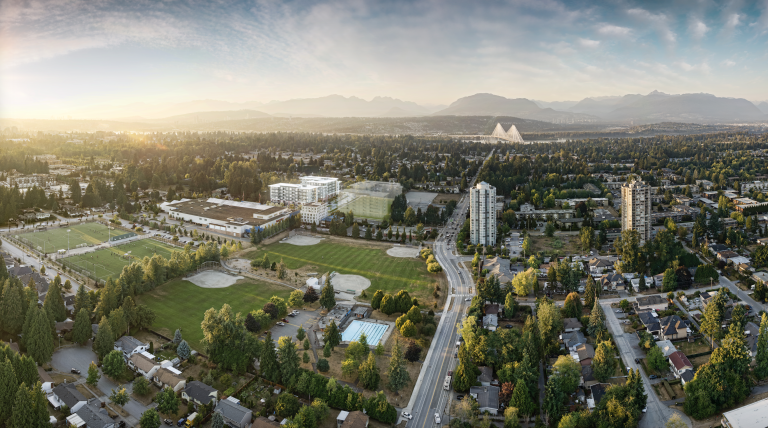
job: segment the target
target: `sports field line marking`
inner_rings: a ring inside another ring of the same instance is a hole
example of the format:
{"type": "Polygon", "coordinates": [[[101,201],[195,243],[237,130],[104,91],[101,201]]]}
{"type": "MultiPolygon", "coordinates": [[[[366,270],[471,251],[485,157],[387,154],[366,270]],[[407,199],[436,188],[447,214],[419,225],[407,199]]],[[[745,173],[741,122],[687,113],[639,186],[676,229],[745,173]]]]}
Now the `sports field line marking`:
{"type": "Polygon", "coordinates": [[[424,280],[399,277],[355,269],[346,268],[342,267],[318,262],[270,251],[267,251],[282,257],[315,265],[323,266],[339,272],[343,271],[356,273],[367,278],[367,275],[372,275],[378,278],[395,280],[426,285],[430,285],[431,283],[424,280]]]}

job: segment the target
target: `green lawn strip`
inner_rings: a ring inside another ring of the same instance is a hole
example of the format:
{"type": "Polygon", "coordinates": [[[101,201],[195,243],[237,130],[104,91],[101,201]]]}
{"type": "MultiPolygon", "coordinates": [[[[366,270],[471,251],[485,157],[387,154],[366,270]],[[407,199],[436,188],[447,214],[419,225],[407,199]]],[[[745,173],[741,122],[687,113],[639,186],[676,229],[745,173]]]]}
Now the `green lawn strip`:
{"type": "Polygon", "coordinates": [[[188,281],[177,279],[162,285],[153,290],[138,297],[138,302],[146,305],[152,309],[157,316],[152,328],[157,331],[171,337],[177,328],[181,328],[183,336],[194,350],[203,351],[200,342],[203,338],[203,333],[200,327],[206,310],[213,308],[219,311],[225,302],[230,305],[235,313],[239,312],[244,315],[252,310],[259,309],[273,296],[283,297],[286,301],[292,289],[274,284],[258,282],[247,280],[226,288],[211,289],[201,288],[188,281]]]}
{"type": "Polygon", "coordinates": [[[156,252],[165,258],[170,259],[172,252],[179,250],[171,246],[154,240],[144,239],[113,247],[98,250],[90,253],[68,257],[62,260],[66,263],[71,264],[88,270],[101,279],[106,281],[110,276],[114,279],[118,278],[124,267],[135,261],[140,261],[145,257],[152,257],[156,252]],[[129,250],[134,258],[128,259],[120,256],[125,255],[129,250]]]}

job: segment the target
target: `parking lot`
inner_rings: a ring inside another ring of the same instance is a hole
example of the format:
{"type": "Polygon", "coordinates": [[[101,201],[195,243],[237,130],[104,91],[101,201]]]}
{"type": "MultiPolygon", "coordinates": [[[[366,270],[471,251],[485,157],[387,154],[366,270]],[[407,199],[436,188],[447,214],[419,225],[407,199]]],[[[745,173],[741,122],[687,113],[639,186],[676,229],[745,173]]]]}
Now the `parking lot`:
{"type": "Polygon", "coordinates": [[[319,309],[315,310],[302,310],[300,309],[298,314],[294,317],[288,316],[284,318],[289,321],[284,326],[276,325],[270,330],[272,332],[273,340],[277,341],[278,338],[283,336],[296,337],[296,333],[299,327],[302,326],[306,332],[315,327],[320,316],[319,313],[320,313],[319,309]]]}

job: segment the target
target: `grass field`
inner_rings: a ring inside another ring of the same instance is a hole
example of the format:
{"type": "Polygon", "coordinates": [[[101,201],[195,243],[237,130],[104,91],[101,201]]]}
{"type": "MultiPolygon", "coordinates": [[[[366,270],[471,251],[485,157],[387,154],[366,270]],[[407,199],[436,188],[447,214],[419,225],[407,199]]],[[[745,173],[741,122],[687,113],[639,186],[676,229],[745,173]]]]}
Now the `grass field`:
{"type": "MultiPolygon", "coordinates": [[[[45,231],[41,232],[31,232],[18,235],[19,239],[26,240],[35,248],[39,247],[47,253],[53,253],[60,249],[75,248],[83,244],[99,244],[108,241],[110,235],[107,227],[103,224],[94,222],[75,225],[68,227],[52,227],[45,231]]],[[[119,230],[113,232],[113,236],[127,233],[119,230]]]]}
{"type": "Polygon", "coordinates": [[[138,297],[137,303],[145,304],[151,308],[157,316],[153,329],[171,338],[177,328],[181,328],[185,340],[196,350],[203,350],[199,343],[203,338],[201,326],[205,311],[211,308],[220,309],[224,303],[228,303],[235,313],[240,312],[244,315],[254,309],[261,309],[266,302],[273,296],[281,297],[287,300],[291,289],[279,285],[259,282],[251,280],[242,280],[230,287],[214,289],[201,288],[188,281],[177,279],[162,285],[153,290],[138,297]]]}
{"type": "Polygon", "coordinates": [[[134,261],[143,259],[146,256],[151,257],[155,254],[159,254],[169,260],[173,251],[179,251],[175,247],[150,239],[143,239],[117,246],[100,250],[82,255],[73,256],[63,259],[66,264],[80,267],[89,271],[95,276],[102,280],[106,281],[109,277],[116,279],[120,274],[124,266],[128,265],[134,261]],[[128,254],[133,257],[124,257],[128,254]]]}
{"type": "Polygon", "coordinates": [[[279,262],[282,258],[288,269],[293,270],[305,267],[319,273],[334,271],[343,274],[355,274],[363,276],[371,280],[371,287],[367,290],[368,298],[372,296],[373,292],[380,289],[386,293],[394,294],[404,288],[412,296],[424,301],[431,301],[434,284],[438,281],[436,275],[428,273],[423,260],[414,258],[398,258],[387,255],[385,249],[365,247],[365,245],[347,244],[325,240],[316,245],[302,246],[280,243],[271,244],[257,251],[253,251],[247,254],[248,258],[262,260],[265,250],[270,260],[279,262]]]}

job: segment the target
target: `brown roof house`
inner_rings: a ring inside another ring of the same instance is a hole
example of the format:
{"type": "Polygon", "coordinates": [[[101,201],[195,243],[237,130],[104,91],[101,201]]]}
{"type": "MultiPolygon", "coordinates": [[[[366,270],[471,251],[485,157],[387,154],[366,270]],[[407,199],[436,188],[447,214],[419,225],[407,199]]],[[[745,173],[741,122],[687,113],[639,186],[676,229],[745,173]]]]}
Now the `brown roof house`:
{"type": "Polygon", "coordinates": [[[160,367],[154,374],[152,378],[153,382],[160,388],[170,387],[176,392],[186,387],[186,379],[182,377],[181,372],[169,366],[167,367],[160,367]]]}
{"type": "Polygon", "coordinates": [[[677,351],[669,355],[669,361],[672,366],[673,374],[679,379],[683,373],[690,370],[693,371],[693,366],[692,364],[684,353],[680,351],[677,351]]]}
{"type": "Polygon", "coordinates": [[[136,372],[144,377],[148,380],[152,379],[153,376],[157,370],[159,370],[160,366],[154,359],[153,355],[145,352],[133,354],[129,357],[128,366],[136,372]]]}

